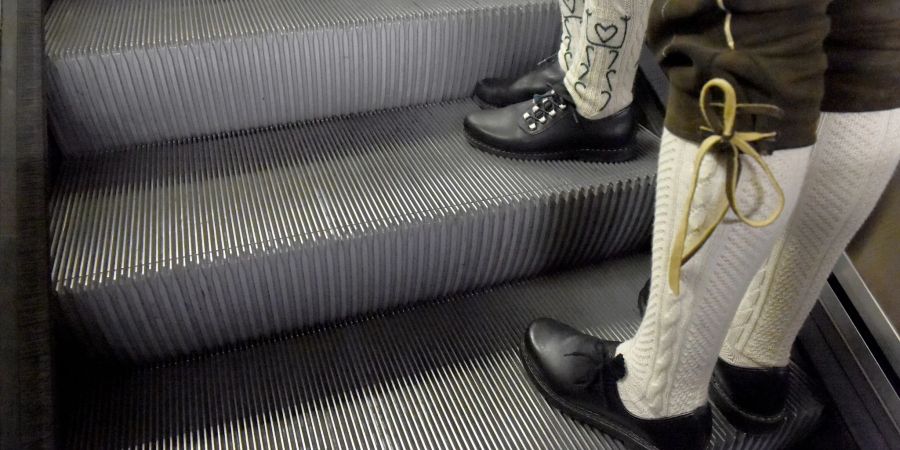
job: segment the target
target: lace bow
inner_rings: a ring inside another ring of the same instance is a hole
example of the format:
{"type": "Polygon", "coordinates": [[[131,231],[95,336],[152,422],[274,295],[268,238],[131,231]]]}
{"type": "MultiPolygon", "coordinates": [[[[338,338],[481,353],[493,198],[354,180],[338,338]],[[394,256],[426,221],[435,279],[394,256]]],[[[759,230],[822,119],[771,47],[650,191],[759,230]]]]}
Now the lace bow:
{"type": "Polygon", "coordinates": [[[751,144],[755,142],[772,139],[776,136],[776,132],[747,132],[734,130],[735,120],[738,112],[780,117],[784,114],[781,109],[773,105],[757,104],[737,104],[735,90],[729,82],[719,77],[705,83],[700,96],[700,108],[706,125],[700,129],[711,134],[701,144],[694,162],[690,191],[673,243],[668,273],[669,285],[675,295],[679,295],[681,268],[705,243],[730,209],[745,224],[757,228],[768,226],[778,219],[784,208],[784,194],[770,169],[756,149],[751,144]],[[715,220],[703,229],[697,242],[689,248],[685,248],[689,223],[689,217],[698,183],[700,170],[703,159],[714,150],[731,154],[726,175],[725,200],[719,205],[715,220]],[[742,169],[741,155],[749,156],[766,174],[778,196],[778,205],[774,212],[762,220],[751,220],[739,208],[735,197],[735,193],[742,169]],[[722,92],[724,99],[722,103],[713,103],[712,98],[713,88],[722,92]],[[710,112],[718,109],[722,111],[721,118],[710,112]]]}

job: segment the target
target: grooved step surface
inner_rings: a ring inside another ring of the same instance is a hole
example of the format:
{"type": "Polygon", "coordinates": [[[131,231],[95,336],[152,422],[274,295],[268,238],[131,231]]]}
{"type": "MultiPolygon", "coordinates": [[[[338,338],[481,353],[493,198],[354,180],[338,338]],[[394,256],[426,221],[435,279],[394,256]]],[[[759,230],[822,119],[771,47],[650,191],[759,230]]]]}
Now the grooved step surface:
{"type": "Polygon", "coordinates": [[[477,108],[468,100],[343,118],[184,144],[147,147],[90,160],[71,160],[64,164],[51,200],[51,233],[52,275],[65,316],[94,351],[137,362],[215,348],[409,302],[437,298],[536,273],[557,266],[574,264],[625,252],[647,242],[651,228],[657,138],[641,128],[633,143],[640,156],[623,165],[570,162],[533,163],[493,157],[469,147],[462,133],[463,117],[477,108]]]}
{"type": "MultiPolygon", "coordinates": [[[[272,448],[397,449],[621,449],[623,444],[552,409],[528,382],[517,353],[526,323],[539,316],[554,317],[602,338],[621,340],[631,336],[639,321],[635,296],[649,274],[649,258],[641,255],[565,273],[376,317],[361,322],[193,360],[120,374],[92,377],[96,385],[79,387],[72,409],[65,411],[64,447],[72,449],[117,448],[272,448]]],[[[751,436],[735,431],[715,408],[711,449],[782,449],[811,432],[823,410],[812,381],[793,365],[786,423],[770,434],[751,436]]]]}
{"type": "Polygon", "coordinates": [[[46,46],[51,120],[63,152],[73,157],[115,150],[120,147],[274,125],[338,115],[459,98],[468,95],[480,77],[519,74],[557,48],[560,19],[556,0],[232,0],[56,0],[46,16],[46,46]]]}

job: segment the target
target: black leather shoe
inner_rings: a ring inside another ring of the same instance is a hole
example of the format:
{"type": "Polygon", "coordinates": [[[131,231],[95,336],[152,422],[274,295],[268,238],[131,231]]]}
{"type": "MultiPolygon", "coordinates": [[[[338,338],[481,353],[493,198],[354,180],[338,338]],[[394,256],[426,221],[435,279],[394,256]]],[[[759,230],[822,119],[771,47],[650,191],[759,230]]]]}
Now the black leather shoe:
{"type": "Polygon", "coordinates": [[[635,150],[627,145],[634,133],[634,116],[631,105],[613,116],[595,120],[587,120],[578,114],[572,101],[563,85],[558,85],[551,90],[530,100],[494,110],[476,111],[465,118],[464,126],[467,138],[472,145],[485,152],[514,159],[539,160],[578,159],[587,161],[616,162],[628,160],[635,156],[635,150]]]}
{"type": "Polygon", "coordinates": [[[745,368],[732,365],[719,359],[714,370],[709,392],[711,400],[734,426],[747,433],[762,433],[770,431],[782,423],[785,416],[785,407],[788,388],[788,371],[787,367],[763,368],[745,368]]]}
{"type": "Polygon", "coordinates": [[[646,310],[649,297],[649,294],[651,281],[652,280],[648,279],[645,284],[639,292],[638,297],[638,308],[641,318],[645,315],[646,310]]]}
{"type": "Polygon", "coordinates": [[[517,78],[489,78],[479,81],[475,87],[473,100],[483,108],[490,108],[503,107],[530,99],[535,95],[541,94],[547,91],[547,86],[562,83],[565,73],[560,65],[556,54],[538,63],[537,67],[529,72],[517,78]]]}
{"type": "MultiPolygon", "coordinates": [[[[732,365],[719,358],[716,364],[709,389],[710,400],[726,417],[733,426],[747,433],[764,433],[777,427],[784,419],[788,385],[788,371],[787,367],[763,368],[744,368],[732,365]]],[[[646,310],[650,287],[649,279],[640,292],[638,298],[638,308],[642,317],[646,310]]]]}
{"type": "Polygon", "coordinates": [[[702,449],[707,445],[711,431],[711,414],[708,406],[701,407],[689,414],[663,419],[643,419],[632,415],[625,408],[620,399],[616,382],[626,375],[626,363],[622,355],[614,354],[618,342],[601,340],[584,334],[566,325],[551,319],[537,319],[528,326],[521,352],[525,367],[537,388],[553,406],[585,423],[596,427],[623,441],[627,447],[637,449],[702,449]]]}

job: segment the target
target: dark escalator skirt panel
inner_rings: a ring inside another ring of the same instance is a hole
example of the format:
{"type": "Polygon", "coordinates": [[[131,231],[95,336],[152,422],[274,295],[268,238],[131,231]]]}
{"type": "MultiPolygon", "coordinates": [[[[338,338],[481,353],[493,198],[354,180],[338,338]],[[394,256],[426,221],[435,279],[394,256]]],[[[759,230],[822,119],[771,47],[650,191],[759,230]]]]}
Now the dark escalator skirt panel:
{"type": "Polygon", "coordinates": [[[194,141],[138,147],[92,159],[66,160],[51,200],[51,247],[54,285],[66,320],[88,348],[99,356],[139,363],[206,351],[421,300],[432,300],[561,267],[572,266],[635,250],[649,241],[658,139],[642,128],[633,142],[638,158],[622,165],[572,162],[531,163],[494,157],[470,148],[462,133],[463,116],[477,108],[468,100],[359,115],[194,141]]]}
{"type": "MultiPolygon", "coordinates": [[[[160,366],[95,377],[92,385],[79,390],[70,410],[64,411],[64,448],[228,448],[445,449],[474,448],[501,449],[622,449],[622,443],[564,416],[548,405],[529,382],[516,352],[526,325],[537,316],[553,317],[605,339],[624,340],[633,334],[640,320],[634,300],[649,272],[649,257],[638,255],[586,268],[376,316],[360,322],[317,330],[303,335],[160,366]]],[[[784,449],[813,430],[823,410],[814,381],[792,364],[787,419],[776,431],[763,435],[748,435],[735,431],[715,409],[711,449],[784,449]]]]}

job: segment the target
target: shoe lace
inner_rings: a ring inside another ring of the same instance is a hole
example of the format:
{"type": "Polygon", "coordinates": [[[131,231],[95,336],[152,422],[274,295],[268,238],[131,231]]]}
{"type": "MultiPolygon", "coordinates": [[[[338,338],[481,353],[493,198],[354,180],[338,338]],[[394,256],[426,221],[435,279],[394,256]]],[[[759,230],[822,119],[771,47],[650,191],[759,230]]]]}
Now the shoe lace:
{"type": "MultiPolygon", "coordinates": [[[[523,114],[523,119],[529,129],[533,131],[552,120],[560,112],[570,107],[573,103],[571,98],[567,93],[559,92],[552,86],[547,86],[551,89],[543,94],[535,95],[532,100],[533,104],[531,108],[523,114]]],[[[573,114],[571,115],[577,123],[577,115],[573,114]]]]}
{"type": "Polygon", "coordinates": [[[564,356],[584,357],[593,363],[590,369],[582,377],[575,381],[575,385],[583,389],[590,390],[598,390],[602,389],[604,380],[607,382],[615,382],[622,378],[626,375],[626,368],[623,355],[617,354],[610,358],[602,348],[598,342],[594,351],[590,353],[580,352],[574,352],[568,353],[564,356]]]}
{"type": "Polygon", "coordinates": [[[785,195],[769,166],[753,145],[759,142],[774,139],[778,133],[735,130],[736,116],[740,112],[781,118],[784,112],[776,106],[764,104],[748,104],[738,103],[736,90],[727,80],[715,78],[706,83],[701,90],[699,107],[706,125],[699,128],[710,135],[700,144],[694,166],[685,208],[674,235],[667,277],[670,290],[675,296],[680,294],[681,267],[693,257],[709,238],[730,210],[742,223],[755,228],[766,227],[775,222],[783,212],[785,204],[785,195]],[[701,164],[708,154],[718,152],[730,156],[727,168],[727,179],[724,188],[726,201],[721,203],[712,223],[703,228],[699,238],[689,246],[687,240],[689,219],[699,182],[701,164]],[[777,197],[776,208],[765,219],[755,220],[747,217],[738,205],[735,194],[745,159],[755,162],[761,172],[765,174],[777,197]],[[719,90],[724,98],[720,104],[713,101],[713,90],[719,90]]]}

